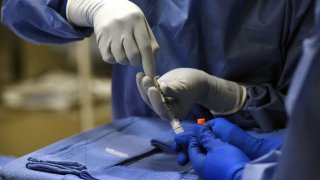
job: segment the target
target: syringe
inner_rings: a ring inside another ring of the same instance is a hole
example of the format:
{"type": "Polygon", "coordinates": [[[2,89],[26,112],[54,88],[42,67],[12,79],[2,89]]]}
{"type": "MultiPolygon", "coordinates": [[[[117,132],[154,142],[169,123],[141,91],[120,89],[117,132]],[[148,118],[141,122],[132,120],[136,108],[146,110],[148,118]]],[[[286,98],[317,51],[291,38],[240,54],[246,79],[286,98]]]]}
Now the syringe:
{"type": "Polygon", "coordinates": [[[176,134],[183,132],[184,132],[184,130],[180,123],[180,120],[174,116],[173,112],[172,112],[169,104],[163,94],[157,81],[157,77],[156,75],[153,79],[154,83],[159,91],[160,93],[161,100],[163,104],[170,119],[170,123],[173,129],[176,134]]]}

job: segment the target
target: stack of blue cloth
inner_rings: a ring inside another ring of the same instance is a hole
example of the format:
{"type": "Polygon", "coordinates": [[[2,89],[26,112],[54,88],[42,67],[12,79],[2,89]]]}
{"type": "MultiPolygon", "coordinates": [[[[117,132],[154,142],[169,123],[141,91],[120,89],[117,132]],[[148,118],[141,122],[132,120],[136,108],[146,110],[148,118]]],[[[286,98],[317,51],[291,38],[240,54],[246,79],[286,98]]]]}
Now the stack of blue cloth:
{"type": "MultiPolygon", "coordinates": [[[[194,174],[190,165],[184,166],[177,165],[175,161],[177,155],[169,150],[174,137],[174,133],[171,128],[169,122],[154,118],[131,117],[111,122],[89,131],[74,136],[48,146],[44,148],[24,156],[5,165],[0,171],[0,179],[73,179],[86,179],[90,180],[97,179],[164,179],[168,180],[189,179],[198,179],[198,176],[194,174]]],[[[194,124],[185,120],[183,124],[185,129],[190,129],[194,124]]]]}

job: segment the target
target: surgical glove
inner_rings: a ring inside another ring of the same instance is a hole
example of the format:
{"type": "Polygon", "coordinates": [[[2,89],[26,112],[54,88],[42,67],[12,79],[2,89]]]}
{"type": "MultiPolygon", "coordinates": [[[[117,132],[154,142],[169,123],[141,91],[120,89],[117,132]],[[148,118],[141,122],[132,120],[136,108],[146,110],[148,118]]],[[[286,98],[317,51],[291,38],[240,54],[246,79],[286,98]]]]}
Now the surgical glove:
{"type": "Polygon", "coordinates": [[[186,131],[188,132],[183,132],[175,135],[175,138],[172,147],[173,150],[178,153],[176,162],[180,165],[182,166],[186,165],[189,161],[188,150],[189,141],[191,136],[191,131],[186,131]]]}
{"type": "Polygon", "coordinates": [[[215,137],[215,136],[206,126],[202,125],[196,125],[194,129],[194,133],[191,137],[188,149],[189,157],[193,166],[194,170],[198,173],[198,175],[204,179],[217,179],[222,180],[241,179],[242,174],[245,164],[249,162],[249,158],[239,149],[233,146],[223,142],[215,137]]]}
{"type": "MultiPolygon", "coordinates": [[[[246,99],[246,88],[234,82],[228,81],[208,74],[200,70],[188,68],[178,68],[180,69],[175,69],[163,75],[157,80],[164,95],[167,99],[167,102],[170,106],[173,113],[176,117],[181,119],[189,112],[194,104],[198,103],[210,109],[212,113],[218,115],[234,113],[241,109],[246,99]]],[[[159,90],[154,85],[152,78],[141,73],[138,73],[136,77],[138,88],[143,99],[162,119],[168,119],[168,116],[161,100],[159,90]]]]}
{"type": "Polygon", "coordinates": [[[156,75],[155,69],[154,54],[159,47],[151,30],[141,9],[131,2],[127,0],[68,0],[66,10],[68,21],[75,25],[85,27],[94,27],[94,30],[99,48],[104,61],[111,63],[129,64],[135,66],[140,66],[142,65],[146,74],[152,76],[156,75]]]}
{"type": "Polygon", "coordinates": [[[228,143],[238,148],[246,154],[249,158],[254,159],[264,155],[273,150],[279,150],[281,147],[283,143],[283,139],[279,137],[267,138],[257,138],[253,137],[236,125],[231,123],[225,119],[223,118],[216,118],[216,119],[209,121],[206,122],[207,126],[212,129],[212,132],[219,138],[223,141],[228,143]]]}

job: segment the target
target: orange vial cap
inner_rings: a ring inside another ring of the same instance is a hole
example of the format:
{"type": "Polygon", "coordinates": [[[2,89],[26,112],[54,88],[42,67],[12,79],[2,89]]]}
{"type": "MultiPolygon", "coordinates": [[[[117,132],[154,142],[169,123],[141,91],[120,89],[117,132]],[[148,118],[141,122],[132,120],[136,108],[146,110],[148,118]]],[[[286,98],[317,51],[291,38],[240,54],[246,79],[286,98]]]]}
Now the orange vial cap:
{"type": "Polygon", "coordinates": [[[197,121],[198,125],[199,124],[205,125],[206,122],[204,118],[198,118],[197,121]]]}

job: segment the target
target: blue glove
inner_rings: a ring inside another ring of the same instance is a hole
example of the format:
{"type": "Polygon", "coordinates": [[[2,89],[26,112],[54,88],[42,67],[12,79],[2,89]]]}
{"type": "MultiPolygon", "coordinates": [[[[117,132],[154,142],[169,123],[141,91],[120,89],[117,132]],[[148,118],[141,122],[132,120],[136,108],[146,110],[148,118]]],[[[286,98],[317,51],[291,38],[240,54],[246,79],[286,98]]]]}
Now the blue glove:
{"type": "Polygon", "coordinates": [[[280,149],[283,142],[283,139],[279,137],[275,138],[257,138],[253,137],[246,132],[244,131],[236,125],[229,122],[226,119],[222,118],[216,118],[216,119],[206,122],[207,126],[211,129],[214,134],[223,141],[228,143],[236,147],[237,147],[247,155],[250,159],[254,159],[264,155],[271,151],[271,150],[280,149]]]}
{"type": "Polygon", "coordinates": [[[186,132],[180,133],[175,136],[174,142],[172,146],[172,149],[176,152],[178,153],[176,162],[180,165],[182,166],[186,165],[189,161],[188,150],[189,141],[191,136],[191,131],[186,132]]]}
{"type": "Polygon", "coordinates": [[[193,166],[195,170],[201,178],[206,179],[215,179],[224,180],[237,179],[241,179],[242,172],[244,167],[250,160],[244,153],[237,148],[233,146],[223,142],[219,139],[217,139],[213,133],[206,126],[202,125],[196,125],[190,140],[188,148],[189,157],[193,166]]]}

